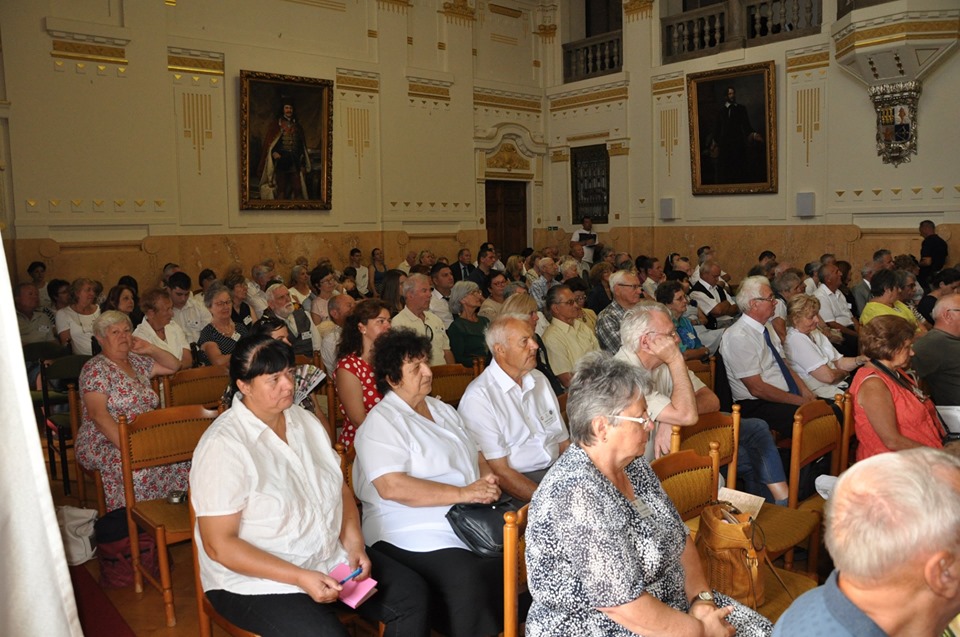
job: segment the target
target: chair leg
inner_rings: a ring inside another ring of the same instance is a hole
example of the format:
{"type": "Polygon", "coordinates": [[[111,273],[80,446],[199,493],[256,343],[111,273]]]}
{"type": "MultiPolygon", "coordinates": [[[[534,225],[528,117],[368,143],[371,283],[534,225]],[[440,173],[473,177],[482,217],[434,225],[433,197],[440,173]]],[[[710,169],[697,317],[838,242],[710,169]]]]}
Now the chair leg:
{"type": "Polygon", "coordinates": [[[49,425],[45,423],[45,428],[47,443],[48,456],[50,467],[51,479],[55,480],[57,478],[56,461],[56,457],[54,447],[53,433],[49,425]]]}
{"type": "Polygon", "coordinates": [[[212,633],[212,620],[206,612],[204,606],[204,600],[205,594],[201,591],[199,591],[197,596],[198,618],[201,637],[211,637],[212,633]]]}
{"type": "Polygon", "coordinates": [[[59,451],[61,459],[61,471],[63,478],[64,490],[64,494],[68,496],[71,494],[70,481],[70,476],[68,468],[67,455],[67,444],[66,437],[62,428],[58,428],[59,451]]]}
{"type": "Polygon", "coordinates": [[[818,524],[810,537],[808,553],[808,566],[807,571],[819,585],[818,571],[819,551],[821,539],[821,528],[822,522],[818,522],[818,524]]]}
{"type": "Polygon", "coordinates": [[[85,508],[87,504],[86,488],[84,471],[80,464],[79,460],[76,457],[76,446],[75,449],[75,472],[77,483],[77,493],[80,507],[85,508]]]}
{"type": "Polygon", "coordinates": [[[176,625],[176,620],[169,557],[165,533],[165,527],[161,526],[157,528],[157,535],[156,539],[157,543],[158,559],[160,574],[160,581],[164,603],[167,627],[172,627],[176,625]]]}
{"type": "Polygon", "coordinates": [[[134,578],[134,588],[136,593],[143,593],[143,575],[141,569],[141,560],[139,542],[139,530],[135,523],[129,522],[128,525],[131,550],[131,559],[134,578]]]}

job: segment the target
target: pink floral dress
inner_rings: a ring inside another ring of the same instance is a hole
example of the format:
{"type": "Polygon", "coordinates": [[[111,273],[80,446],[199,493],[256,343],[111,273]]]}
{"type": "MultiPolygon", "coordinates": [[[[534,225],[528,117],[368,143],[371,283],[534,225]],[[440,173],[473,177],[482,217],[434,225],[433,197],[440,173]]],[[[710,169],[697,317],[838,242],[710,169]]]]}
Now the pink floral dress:
{"type": "MultiPolygon", "coordinates": [[[[338,362],[336,369],[343,369],[357,377],[361,381],[363,405],[367,413],[382,399],[382,395],[377,391],[375,377],[372,367],[357,355],[353,354],[341,358],[338,362]]],[[[344,424],[338,441],[348,448],[353,442],[357,427],[349,419],[341,401],[339,408],[344,418],[344,424]]]]}
{"type": "MultiPolygon", "coordinates": [[[[129,360],[136,373],[135,379],[103,355],[95,356],[84,365],[79,379],[81,397],[90,392],[101,393],[107,397],[107,409],[111,417],[116,421],[122,413],[129,419],[157,408],[160,400],[150,386],[150,375],[154,362],[150,357],[129,353],[129,360]]],[[[111,511],[125,506],[120,451],[97,428],[83,404],[81,425],[76,442],[76,459],[86,470],[100,470],[104,486],[107,510],[111,511]]],[[[165,496],[172,490],[186,490],[191,463],[187,462],[141,470],[134,473],[134,488],[137,500],[157,499],[165,496]]]]}

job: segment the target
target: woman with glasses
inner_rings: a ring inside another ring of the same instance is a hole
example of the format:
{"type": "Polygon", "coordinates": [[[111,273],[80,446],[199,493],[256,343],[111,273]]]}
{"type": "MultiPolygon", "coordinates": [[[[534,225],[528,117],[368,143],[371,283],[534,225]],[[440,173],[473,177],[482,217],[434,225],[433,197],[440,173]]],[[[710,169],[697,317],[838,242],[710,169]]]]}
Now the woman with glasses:
{"type": "Polygon", "coordinates": [[[202,329],[197,342],[200,352],[200,362],[205,365],[218,365],[227,367],[230,361],[230,357],[237,343],[242,337],[247,335],[248,329],[243,323],[235,322],[232,317],[233,303],[230,290],[224,285],[215,283],[211,285],[204,294],[204,304],[211,313],[211,321],[202,329]]]}
{"type": "MultiPolygon", "coordinates": [[[[486,360],[489,355],[485,340],[486,330],[490,323],[489,319],[479,314],[479,310],[485,302],[479,287],[476,283],[469,281],[459,281],[453,287],[450,294],[449,307],[455,318],[447,330],[451,350],[457,363],[472,369],[476,356],[486,360]]],[[[498,279],[505,285],[505,280],[500,273],[498,279]]]]}
{"type": "Polygon", "coordinates": [[[477,314],[491,322],[497,318],[501,313],[503,304],[506,300],[505,293],[509,281],[504,273],[493,269],[487,279],[487,288],[489,292],[489,296],[484,300],[477,314]]]}
{"type": "Polygon", "coordinates": [[[310,300],[309,311],[314,324],[318,325],[329,317],[328,302],[337,292],[338,280],[332,268],[325,266],[319,266],[310,273],[310,282],[314,293],[310,300]]]}
{"type": "Polygon", "coordinates": [[[256,312],[246,301],[249,292],[244,274],[236,270],[227,274],[223,281],[223,285],[230,291],[232,306],[231,317],[234,322],[242,325],[248,330],[253,323],[259,318],[256,312]]]}
{"type": "Polygon", "coordinates": [[[773,625],[757,613],[716,592],[711,591],[695,547],[684,524],[643,455],[653,426],[644,396],[651,388],[645,374],[637,367],[602,353],[591,353],[578,364],[570,387],[567,409],[572,444],[545,476],[531,501],[526,532],[526,562],[529,587],[533,600],[526,622],[526,634],[539,637],[585,635],[699,635],[728,637],[735,628],[738,635],[769,635],[773,625]]]}

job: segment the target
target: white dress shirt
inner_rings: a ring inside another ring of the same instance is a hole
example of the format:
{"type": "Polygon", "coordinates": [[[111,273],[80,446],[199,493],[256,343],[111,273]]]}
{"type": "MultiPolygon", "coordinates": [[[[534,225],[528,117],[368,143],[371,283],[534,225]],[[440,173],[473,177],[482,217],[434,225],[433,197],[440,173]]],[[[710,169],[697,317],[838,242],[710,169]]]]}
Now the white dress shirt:
{"type": "Polygon", "coordinates": [[[189,342],[194,343],[198,341],[202,329],[211,322],[212,318],[211,313],[199,299],[195,296],[190,296],[182,308],[173,307],[173,321],[180,326],[189,342]]]}
{"type": "Polygon", "coordinates": [[[825,284],[821,283],[815,292],[815,296],[819,299],[821,304],[820,315],[824,322],[835,322],[843,326],[851,326],[853,323],[853,316],[849,305],[843,293],[838,289],[832,292],[825,284]]]}
{"type": "Polygon", "coordinates": [[[785,358],[780,340],[775,332],[746,315],[742,315],[739,320],[727,329],[721,341],[720,352],[726,366],[732,394],[735,401],[756,399],[749,392],[741,379],[752,376],[760,375],[763,381],[784,391],[790,391],[785,378],[772,352],[766,343],[763,335],[764,329],[769,331],[773,347],[785,358]]]}
{"type": "Polygon", "coordinates": [[[449,307],[449,297],[445,298],[438,290],[434,289],[431,294],[430,309],[443,323],[445,328],[449,328],[454,319],[449,307]]]}

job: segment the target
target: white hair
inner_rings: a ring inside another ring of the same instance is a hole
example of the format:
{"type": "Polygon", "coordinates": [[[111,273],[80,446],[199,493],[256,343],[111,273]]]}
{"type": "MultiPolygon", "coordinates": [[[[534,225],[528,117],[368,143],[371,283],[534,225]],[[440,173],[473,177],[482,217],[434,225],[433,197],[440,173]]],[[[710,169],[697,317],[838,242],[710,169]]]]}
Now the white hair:
{"type": "Polygon", "coordinates": [[[628,277],[636,277],[636,273],[631,270],[617,270],[612,273],[609,279],[609,283],[611,290],[615,287],[625,282],[624,280],[628,277]]]}
{"type": "Polygon", "coordinates": [[[424,283],[429,286],[430,284],[430,280],[425,274],[415,273],[407,276],[407,277],[401,286],[401,293],[404,298],[420,283],[424,283]]]}
{"type": "Polygon", "coordinates": [[[508,342],[511,323],[515,321],[519,322],[526,326],[529,326],[529,315],[517,313],[509,313],[505,314],[500,314],[488,327],[485,334],[485,342],[489,351],[495,355],[495,345],[505,346],[508,342]]]}
{"type": "Polygon", "coordinates": [[[762,286],[772,287],[768,279],[764,276],[752,276],[746,278],[741,281],[736,297],[736,301],[739,308],[745,314],[749,312],[752,301],[758,297],[762,286]]]}
{"type": "Polygon", "coordinates": [[[826,545],[838,570],[848,576],[877,581],[890,576],[899,566],[915,556],[926,555],[941,549],[957,549],[960,530],[960,459],[940,450],[924,447],[893,453],[883,453],[858,462],[841,476],[826,506],[826,545]]]}
{"type": "Polygon", "coordinates": [[[625,314],[621,322],[620,329],[621,344],[629,351],[634,352],[638,349],[640,340],[643,336],[651,331],[650,324],[653,313],[662,313],[672,324],[672,318],[668,308],[662,304],[649,301],[642,301],[625,314]]]}

